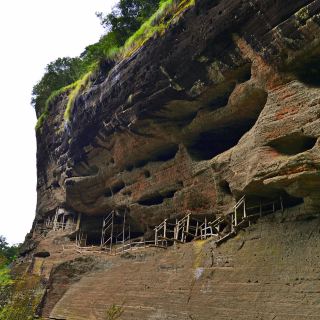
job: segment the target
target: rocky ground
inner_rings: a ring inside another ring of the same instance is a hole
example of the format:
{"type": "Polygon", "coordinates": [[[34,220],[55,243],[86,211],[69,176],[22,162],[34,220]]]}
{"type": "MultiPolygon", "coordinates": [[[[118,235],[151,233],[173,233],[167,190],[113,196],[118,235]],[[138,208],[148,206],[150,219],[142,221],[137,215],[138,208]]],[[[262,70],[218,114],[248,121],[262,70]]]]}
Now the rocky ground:
{"type": "Polygon", "coordinates": [[[179,319],[183,320],[196,319],[203,320],[208,319],[281,319],[286,320],[319,319],[320,293],[319,244],[320,220],[318,215],[305,214],[304,205],[264,217],[255,224],[243,231],[236,237],[216,248],[212,240],[194,242],[166,249],[150,248],[117,256],[108,256],[104,254],[93,254],[81,255],[73,251],[62,250],[62,244],[52,245],[58,239],[52,236],[40,243],[41,250],[52,248],[50,257],[42,258],[42,269],[45,270],[54,263],[58,266],[51,272],[45,301],[41,311],[44,319],[88,320],[104,320],[106,312],[116,305],[124,311],[120,319],[179,319]]]}

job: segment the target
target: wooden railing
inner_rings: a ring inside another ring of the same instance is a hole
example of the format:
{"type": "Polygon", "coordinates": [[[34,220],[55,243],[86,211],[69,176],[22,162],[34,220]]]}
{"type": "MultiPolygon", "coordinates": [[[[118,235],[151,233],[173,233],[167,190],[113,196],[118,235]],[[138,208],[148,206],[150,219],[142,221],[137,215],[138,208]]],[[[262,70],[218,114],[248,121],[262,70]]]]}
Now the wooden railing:
{"type": "Polygon", "coordinates": [[[184,243],[191,240],[214,238],[217,245],[236,235],[238,231],[248,226],[259,218],[270,213],[273,213],[278,210],[283,210],[283,206],[282,199],[265,202],[261,201],[257,204],[248,207],[249,202],[245,196],[242,196],[233,208],[233,212],[224,216],[220,216],[212,221],[208,221],[206,216],[202,221],[197,218],[193,217],[191,211],[179,220],[178,219],[174,222],[164,219],[164,221],[154,228],[154,240],[148,240],[134,241],[130,239],[130,225],[129,228],[129,234],[126,238],[125,229],[125,215],[123,219],[122,231],[118,235],[114,235],[114,222],[115,210],[108,214],[103,219],[102,234],[100,247],[81,247],[81,235],[76,241],[79,250],[88,251],[96,250],[100,252],[105,252],[111,255],[116,255],[140,249],[144,249],[153,246],[167,248],[168,244],[184,243]],[[122,241],[119,241],[121,236],[122,241]]]}

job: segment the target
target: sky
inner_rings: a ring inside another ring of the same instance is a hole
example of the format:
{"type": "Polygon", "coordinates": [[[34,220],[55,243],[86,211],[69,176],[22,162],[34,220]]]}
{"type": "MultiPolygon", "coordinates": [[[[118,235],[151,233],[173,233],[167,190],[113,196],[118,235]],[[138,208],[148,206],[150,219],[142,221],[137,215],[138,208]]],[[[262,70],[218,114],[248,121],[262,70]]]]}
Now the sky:
{"type": "Polygon", "coordinates": [[[26,233],[30,231],[35,214],[36,202],[36,145],[34,128],[36,121],[35,112],[30,104],[32,87],[41,79],[46,65],[59,57],[79,55],[84,49],[88,45],[98,41],[103,32],[99,19],[95,16],[95,12],[109,12],[117,0],[0,0],[0,7],[0,137],[1,149],[0,156],[0,203],[0,235],[4,235],[10,244],[23,242],[26,233]]]}

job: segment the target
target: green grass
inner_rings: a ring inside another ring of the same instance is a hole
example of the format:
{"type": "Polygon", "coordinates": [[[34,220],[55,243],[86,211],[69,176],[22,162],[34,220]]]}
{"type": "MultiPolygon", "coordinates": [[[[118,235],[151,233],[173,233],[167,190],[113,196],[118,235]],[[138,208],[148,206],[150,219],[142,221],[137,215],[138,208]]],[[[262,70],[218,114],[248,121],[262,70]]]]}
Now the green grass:
{"type": "Polygon", "coordinates": [[[6,286],[13,284],[13,280],[11,279],[10,272],[9,268],[6,266],[1,266],[0,269],[0,288],[6,286]]]}
{"type": "Polygon", "coordinates": [[[168,27],[188,8],[195,5],[195,0],[169,0],[162,2],[159,8],[149,19],[128,39],[123,47],[119,50],[120,58],[125,58],[130,56],[146,43],[150,39],[154,37],[163,35],[168,27]]]}
{"type": "Polygon", "coordinates": [[[93,72],[93,69],[87,73],[79,80],[71,84],[53,92],[46,101],[44,111],[38,119],[35,128],[37,132],[43,125],[49,114],[50,105],[52,105],[60,95],[69,91],[68,97],[68,101],[64,115],[64,120],[70,120],[70,118],[75,100],[78,95],[87,85],[93,72]]]}
{"type": "Polygon", "coordinates": [[[46,101],[44,111],[40,116],[38,119],[35,127],[36,131],[37,131],[42,128],[43,125],[45,121],[49,114],[49,109],[51,104],[53,104],[60,95],[71,90],[75,88],[76,83],[73,83],[69,85],[52,92],[48,99],[46,101]]]}
{"type": "Polygon", "coordinates": [[[35,320],[35,312],[40,302],[44,292],[42,286],[40,277],[29,275],[23,277],[20,279],[15,281],[11,289],[10,297],[9,298],[5,305],[0,308],[0,320],[35,320]]]}
{"type": "Polygon", "coordinates": [[[75,101],[77,97],[87,86],[90,81],[91,76],[93,72],[94,71],[90,71],[84,75],[81,79],[75,82],[73,88],[70,93],[68,99],[68,101],[64,115],[64,120],[68,122],[71,118],[73,108],[75,101]]]}
{"type": "MultiPolygon", "coordinates": [[[[122,48],[114,47],[110,48],[104,53],[108,59],[119,60],[130,57],[133,54],[149,40],[152,38],[163,35],[170,25],[179,19],[180,15],[187,9],[195,5],[195,0],[167,0],[161,2],[159,9],[128,39],[122,48]]],[[[85,74],[81,79],[67,86],[53,92],[46,101],[44,111],[38,119],[35,128],[37,130],[41,129],[49,114],[50,105],[54,103],[59,96],[64,93],[69,92],[67,105],[64,115],[64,121],[70,121],[75,101],[77,97],[89,84],[91,76],[98,66],[98,61],[89,68],[90,71],[85,74]]]]}
{"type": "Polygon", "coordinates": [[[113,305],[109,307],[106,311],[105,318],[107,320],[116,320],[120,318],[124,311],[122,306],[117,305],[113,304],[113,305]]]}

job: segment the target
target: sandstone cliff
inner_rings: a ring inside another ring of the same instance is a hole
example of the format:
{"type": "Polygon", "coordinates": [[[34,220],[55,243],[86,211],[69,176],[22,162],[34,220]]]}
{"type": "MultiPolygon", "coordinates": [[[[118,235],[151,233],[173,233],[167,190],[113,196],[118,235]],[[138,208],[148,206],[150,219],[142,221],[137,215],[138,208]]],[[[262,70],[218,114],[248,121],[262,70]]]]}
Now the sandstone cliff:
{"type": "Polygon", "coordinates": [[[161,37],[155,37],[128,58],[116,63],[109,73],[101,70],[91,78],[91,83],[76,99],[69,122],[63,116],[69,96],[62,94],[50,108],[48,117],[37,134],[38,202],[34,227],[26,242],[25,263],[33,259],[29,272],[37,273],[48,281],[40,312],[46,319],[104,319],[105,308],[114,304],[123,306],[123,319],[318,319],[319,301],[318,248],[320,193],[320,144],[320,66],[319,62],[320,18],[320,1],[302,0],[290,1],[264,0],[198,0],[195,5],[184,11],[161,37]],[[110,211],[126,212],[132,235],[152,239],[154,227],[166,219],[173,220],[182,218],[187,211],[199,218],[224,216],[232,212],[235,204],[244,194],[252,204],[281,199],[284,212],[271,215],[216,249],[211,242],[186,244],[164,252],[154,249],[121,258],[89,253],[87,258],[79,258],[80,252],[66,249],[79,237],[74,232],[60,231],[41,232],[60,212],[86,234],[87,244],[97,245],[100,240],[102,218],[110,211]]]}

